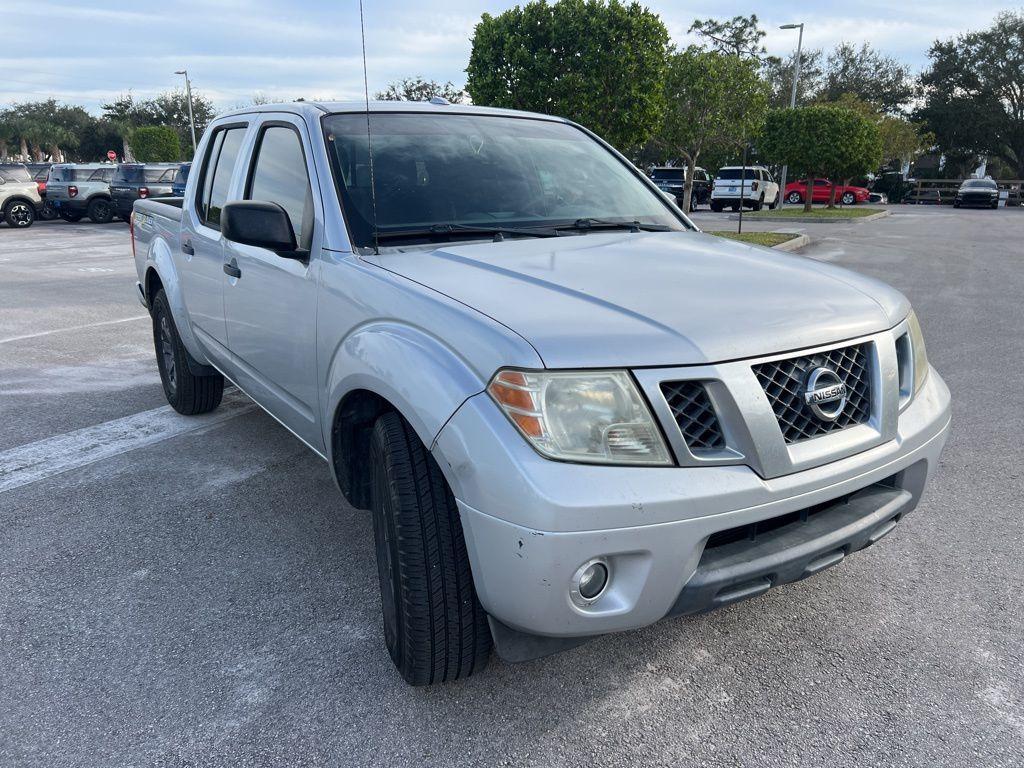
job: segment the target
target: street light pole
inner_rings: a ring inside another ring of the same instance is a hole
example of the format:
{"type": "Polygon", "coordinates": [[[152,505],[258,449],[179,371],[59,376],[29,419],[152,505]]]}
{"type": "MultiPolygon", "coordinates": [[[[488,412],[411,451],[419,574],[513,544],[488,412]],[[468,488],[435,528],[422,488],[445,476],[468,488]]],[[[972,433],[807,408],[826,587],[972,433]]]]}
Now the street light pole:
{"type": "MultiPolygon", "coordinates": [[[[791,91],[790,108],[795,108],[797,96],[799,76],[800,76],[802,53],[802,39],[804,28],[804,23],[790,24],[779,26],[781,30],[799,29],[798,43],[794,65],[794,73],[791,91]]],[[[787,183],[788,170],[788,166],[784,165],[781,172],[780,185],[780,196],[783,201],[785,200],[785,191],[787,183]]]]}
{"type": "Polygon", "coordinates": [[[193,154],[195,154],[197,146],[195,126],[193,111],[192,99],[190,81],[188,74],[187,69],[178,71],[174,73],[184,75],[185,79],[187,96],[189,117],[193,149],[193,154]]]}

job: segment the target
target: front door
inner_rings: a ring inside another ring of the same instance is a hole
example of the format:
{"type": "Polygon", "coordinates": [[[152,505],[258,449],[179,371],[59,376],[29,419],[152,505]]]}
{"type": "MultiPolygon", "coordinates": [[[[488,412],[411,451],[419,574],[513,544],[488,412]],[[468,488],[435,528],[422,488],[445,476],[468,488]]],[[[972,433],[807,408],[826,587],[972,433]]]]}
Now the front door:
{"type": "Polygon", "coordinates": [[[303,121],[284,115],[260,126],[253,145],[253,158],[242,190],[243,198],[280,204],[289,215],[300,251],[305,251],[305,259],[286,258],[266,249],[224,241],[224,267],[224,300],[228,341],[237,382],[285,425],[321,453],[324,449],[319,420],[319,390],[316,363],[316,308],[321,230],[315,223],[322,220],[319,195],[314,195],[316,172],[302,146],[309,146],[303,121]]]}

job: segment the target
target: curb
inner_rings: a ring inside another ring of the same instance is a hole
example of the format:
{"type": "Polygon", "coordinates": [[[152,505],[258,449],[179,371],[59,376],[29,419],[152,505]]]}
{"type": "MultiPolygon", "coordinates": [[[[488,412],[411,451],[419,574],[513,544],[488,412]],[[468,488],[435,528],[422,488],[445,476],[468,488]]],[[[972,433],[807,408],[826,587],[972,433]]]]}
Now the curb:
{"type": "Polygon", "coordinates": [[[777,245],[771,247],[774,250],[779,250],[785,252],[792,252],[803,248],[810,244],[811,238],[805,234],[798,234],[793,238],[777,245]]]}
{"type": "MultiPolygon", "coordinates": [[[[890,216],[892,211],[886,209],[867,216],[855,218],[833,218],[811,217],[759,215],[752,216],[748,214],[744,216],[744,220],[800,223],[826,224],[849,223],[859,223],[872,221],[890,216]]],[[[729,220],[739,220],[739,214],[729,214],[729,220]]]]}

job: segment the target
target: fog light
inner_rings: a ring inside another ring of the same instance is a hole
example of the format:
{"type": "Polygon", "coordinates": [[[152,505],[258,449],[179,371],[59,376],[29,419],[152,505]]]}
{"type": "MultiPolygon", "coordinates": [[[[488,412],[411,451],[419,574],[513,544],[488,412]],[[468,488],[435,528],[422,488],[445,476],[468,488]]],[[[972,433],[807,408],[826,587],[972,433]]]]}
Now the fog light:
{"type": "Polygon", "coordinates": [[[577,604],[585,607],[592,603],[603,594],[608,584],[609,578],[609,568],[603,561],[593,560],[580,567],[574,576],[571,596],[577,604]]]}

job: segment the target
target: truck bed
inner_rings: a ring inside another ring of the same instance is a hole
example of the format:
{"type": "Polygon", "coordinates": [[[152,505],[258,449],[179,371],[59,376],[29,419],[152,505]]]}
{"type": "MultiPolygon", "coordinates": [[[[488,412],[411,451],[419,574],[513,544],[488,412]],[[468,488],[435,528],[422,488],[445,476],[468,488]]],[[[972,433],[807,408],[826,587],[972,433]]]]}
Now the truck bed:
{"type": "Polygon", "coordinates": [[[134,202],[133,209],[134,211],[156,216],[179,222],[181,221],[184,198],[180,197],[161,197],[138,200],[134,202]]]}

